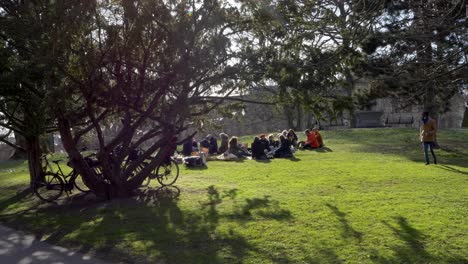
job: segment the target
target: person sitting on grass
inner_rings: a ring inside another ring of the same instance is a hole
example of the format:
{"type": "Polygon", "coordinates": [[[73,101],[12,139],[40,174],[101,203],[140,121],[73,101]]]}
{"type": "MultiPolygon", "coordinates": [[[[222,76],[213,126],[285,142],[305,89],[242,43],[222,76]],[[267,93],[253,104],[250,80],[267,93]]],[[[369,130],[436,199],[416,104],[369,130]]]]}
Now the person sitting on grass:
{"type": "Polygon", "coordinates": [[[200,141],[200,149],[205,148],[209,150],[210,146],[210,142],[211,136],[209,133],[204,139],[200,141]]]}
{"type": "Polygon", "coordinates": [[[252,154],[252,158],[258,160],[264,160],[268,159],[265,152],[265,144],[259,137],[255,137],[253,143],[251,144],[252,154]]]}
{"type": "Polygon", "coordinates": [[[238,143],[238,138],[233,136],[231,138],[229,142],[229,146],[228,151],[229,153],[233,154],[239,158],[245,157],[247,156],[251,156],[251,154],[240,147],[238,143]]]}
{"type": "Polygon", "coordinates": [[[276,158],[282,158],[293,157],[293,155],[291,149],[291,144],[288,138],[283,135],[281,135],[280,138],[280,147],[275,151],[274,156],[276,158]]]}
{"type": "Polygon", "coordinates": [[[287,132],[287,137],[290,142],[292,146],[297,147],[298,143],[298,138],[294,130],[293,129],[289,129],[288,134],[287,132]]]}
{"type": "Polygon", "coordinates": [[[268,140],[269,144],[268,143],[269,149],[270,151],[274,150],[278,148],[280,143],[278,142],[280,141],[275,140],[274,136],[273,134],[269,134],[268,136],[268,140]]]}
{"type": "Polygon", "coordinates": [[[305,133],[307,137],[307,141],[305,142],[301,142],[303,143],[302,147],[305,149],[312,149],[319,148],[320,145],[319,144],[315,133],[309,132],[311,131],[307,129],[305,132],[305,133]]]}
{"type": "Polygon", "coordinates": [[[319,131],[318,127],[314,127],[312,131],[312,133],[314,133],[320,148],[324,146],[323,139],[319,131]]]}
{"type": "Polygon", "coordinates": [[[185,156],[190,156],[193,150],[193,138],[188,138],[183,144],[182,150],[182,154],[185,156]]]}
{"type": "MultiPolygon", "coordinates": [[[[266,151],[268,151],[266,152],[270,151],[269,146],[269,142],[265,135],[266,134],[260,134],[259,137],[260,140],[264,146],[266,151]]],[[[253,146],[252,147],[253,149],[253,146]]]]}
{"type": "Polygon", "coordinates": [[[215,136],[211,136],[210,140],[209,141],[210,145],[209,146],[209,154],[212,155],[217,154],[218,152],[218,147],[217,140],[215,136]]]}
{"type": "Polygon", "coordinates": [[[192,151],[194,152],[198,152],[199,150],[198,143],[196,139],[195,138],[194,136],[192,139],[192,151]]]}
{"type": "Polygon", "coordinates": [[[218,154],[222,154],[226,152],[228,150],[229,144],[228,146],[229,137],[228,135],[224,133],[220,133],[219,136],[221,140],[221,144],[219,148],[218,149],[218,154]]]}

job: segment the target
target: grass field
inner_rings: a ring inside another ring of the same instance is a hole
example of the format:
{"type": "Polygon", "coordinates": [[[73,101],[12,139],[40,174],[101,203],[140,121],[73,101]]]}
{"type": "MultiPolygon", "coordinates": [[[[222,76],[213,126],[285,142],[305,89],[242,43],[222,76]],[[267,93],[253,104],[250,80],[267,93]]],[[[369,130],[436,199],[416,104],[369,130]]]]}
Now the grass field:
{"type": "MultiPolygon", "coordinates": [[[[207,169],[182,169],[176,188],[157,190],[155,185],[132,199],[89,202],[90,197],[80,195],[56,205],[42,203],[35,197],[22,191],[27,183],[26,164],[20,161],[3,163],[0,168],[0,221],[6,225],[31,232],[49,242],[93,253],[104,259],[132,263],[468,263],[468,130],[441,130],[438,137],[442,149],[436,151],[440,164],[426,167],[415,129],[361,129],[352,130],[323,131],[326,148],[316,151],[298,151],[293,159],[276,159],[266,162],[247,160],[239,162],[210,161],[207,169]]],[[[244,141],[251,142],[252,137],[242,137],[244,141]]]]}

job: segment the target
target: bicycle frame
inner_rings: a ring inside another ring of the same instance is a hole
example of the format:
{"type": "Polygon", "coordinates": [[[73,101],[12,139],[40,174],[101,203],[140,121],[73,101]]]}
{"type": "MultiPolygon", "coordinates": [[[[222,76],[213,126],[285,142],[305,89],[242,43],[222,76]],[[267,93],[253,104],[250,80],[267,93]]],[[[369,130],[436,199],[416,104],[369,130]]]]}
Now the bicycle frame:
{"type": "Polygon", "coordinates": [[[47,155],[43,155],[42,157],[45,162],[45,166],[43,167],[44,171],[49,171],[61,177],[64,183],[64,190],[69,193],[70,193],[74,186],[74,183],[76,178],[78,174],[76,173],[75,169],[72,169],[69,174],[65,174],[62,169],[60,165],[60,161],[54,162],[57,166],[58,170],[57,168],[56,172],[50,163],[47,157],[47,155]]]}

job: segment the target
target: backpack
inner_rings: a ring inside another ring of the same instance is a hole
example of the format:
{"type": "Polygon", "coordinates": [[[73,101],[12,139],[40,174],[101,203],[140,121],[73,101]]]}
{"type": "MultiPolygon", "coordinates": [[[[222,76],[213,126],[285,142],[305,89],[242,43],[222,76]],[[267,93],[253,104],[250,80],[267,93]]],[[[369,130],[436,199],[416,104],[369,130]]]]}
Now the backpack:
{"type": "Polygon", "coordinates": [[[205,166],[201,157],[199,156],[193,156],[185,158],[184,162],[187,167],[201,167],[205,166]]]}

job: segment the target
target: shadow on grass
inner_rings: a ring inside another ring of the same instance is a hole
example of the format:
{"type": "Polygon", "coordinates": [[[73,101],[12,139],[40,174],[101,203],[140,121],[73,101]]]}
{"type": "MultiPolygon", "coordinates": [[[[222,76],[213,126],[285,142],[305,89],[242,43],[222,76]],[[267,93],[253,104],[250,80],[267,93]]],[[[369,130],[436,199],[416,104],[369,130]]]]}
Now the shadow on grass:
{"type": "Polygon", "coordinates": [[[5,200],[1,201],[0,202],[0,211],[2,211],[7,208],[11,205],[18,202],[26,197],[30,195],[32,195],[32,193],[31,189],[27,188],[21,191],[16,193],[17,194],[5,200]]]}
{"type": "Polygon", "coordinates": [[[204,170],[208,169],[208,166],[207,165],[195,167],[191,166],[186,166],[185,164],[185,168],[188,170],[204,170]]]}
{"type": "Polygon", "coordinates": [[[333,152],[333,150],[325,146],[322,147],[315,150],[318,152],[333,152]]]}
{"type": "MultiPolygon", "coordinates": [[[[40,239],[50,243],[69,247],[82,253],[95,254],[103,259],[128,263],[228,263],[241,262],[251,252],[261,255],[263,259],[273,262],[293,263],[286,255],[281,257],[256,246],[240,233],[229,227],[217,228],[223,219],[247,222],[262,219],[277,221],[284,221],[292,219],[290,211],[280,207],[278,202],[267,196],[260,198],[254,197],[243,200],[237,198],[237,188],[220,192],[215,186],[208,187],[206,199],[194,208],[182,209],[177,202],[181,193],[180,189],[174,186],[155,189],[144,189],[133,198],[99,202],[90,200],[90,196],[76,195],[61,204],[47,204],[21,215],[0,215],[0,220],[8,225],[32,232],[40,239]],[[226,202],[222,210],[217,207],[226,202]],[[232,206],[232,210],[226,209],[226,206],[232,206]]],[[[16,196],[11,202],[18,200],[16,196]]]]}
{"type": "Polygon", "coordinates": [[[350,238],[357,239],[359,243],[360,242],[362,241],[362,233],[357,231],[351,226],[349,222],[346,218],[346,213],[345,213],[341,211],[335,206],[328,203],[327,202],[326,206],[331,209],[333,213],[337,216],[338,219],[341,224],[342,232],[342,237],[345,238],[350,238]]]}
{"type": "Polygon", "coordinates": [[[255,161],[261,163],[270,163],[271,161],[271,159],[252,159],[255,161]]]}
{"type": "Polygon", "coordinates": [[[302,160],[298,158],[294,156],[293,157],[287,158],[285,158],[291,161],[296,162],[300,161],[302,160]]]}
{"type": "Polygon", "coordinates": [[[467,259],[461,256],[455,255],[450,255],[447,253],[443,255],[431,255],[426,249],[425,240],[427,236],[422,233],[422,232],[411,225],[405,217],[400,216],[395,218],[396,226],[385,221],[383,222],[403,244],[401,245],[391,247],[391,249],[394,253],[393,256],[388,258],[380,256],[378,252],[374,252],[370,257],[374,263],[382,263],[384,264],[397,263],[467,263],[467,259]]]}
{"type": "MultiPolygon", "coordinates": [[[[338,140],[339,144],[343,143],[347,144],[351,143],[349,151],[356,153],[361,152],[368,153],[391,154],[398,155],[414,162],[424,163],[424,153],[418,135],[418,130],[414,129],[402,129],[386,128],[377,130],[369,129],[359,129],[345,130],[337,132],[333,132],[333,137],[338,140]]],[[[438,135],[439,142],[441,148],[435,150],[439,163],[458,166],[468,168],[468,162],[466,162],[466,156],[468,156],[468,142],[463,137],[467,132],[455,132],[449,130],[441,131],[438,135]]]]}
{"type": "Polygon", "coordinates": [[[440,168],[451,172],[456,173],[463,175],[468,175],[468,172],[465,172],[452,167],[447,165],[436,165],[440,168]]]}

